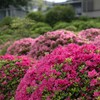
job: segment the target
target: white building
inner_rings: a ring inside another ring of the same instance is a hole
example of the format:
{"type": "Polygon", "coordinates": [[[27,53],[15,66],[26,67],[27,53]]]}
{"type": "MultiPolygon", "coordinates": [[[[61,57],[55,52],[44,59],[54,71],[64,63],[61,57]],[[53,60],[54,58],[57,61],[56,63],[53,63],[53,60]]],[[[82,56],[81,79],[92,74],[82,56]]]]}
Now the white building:
{"type": "Polygon", "coordinates": [[[82,0],[82,4],[83,12],[82,11],[83,15],[91,17],[100,17],[100,0],[82,0]]]}

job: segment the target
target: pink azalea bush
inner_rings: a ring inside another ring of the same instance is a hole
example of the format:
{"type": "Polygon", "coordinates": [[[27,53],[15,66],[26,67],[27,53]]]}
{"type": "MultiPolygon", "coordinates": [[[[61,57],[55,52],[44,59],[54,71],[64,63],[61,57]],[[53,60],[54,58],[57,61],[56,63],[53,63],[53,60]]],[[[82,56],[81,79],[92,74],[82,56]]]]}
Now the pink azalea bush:
{"type": "Polygon", "coordinates": [[[7,53],[7,54],[18,55],[27,55],[31,48],[31,45],[34,43],[35,39],[29,38],[23,38],[25,39],[21,39],[16,41],[9,47],[8,46],[7,53]]]}
{"type": "Polygon", "coordinates": [[[84,41],[88,43],[91,43],[92,40],[93,42],[95,38],[99,35],[100,35],[100,29],[95,28],[91,28],[89,29],[83,30],[79,32],[78,37],[84,41]]]}
{"type": "Polygon", "coordinates": [[[93,44],[97,46],[98,47],[100,47],[100,35],[99,35],[93,40],[95,41],[90,42],[93,44]]]}
{"type": "Polygon", "coordinates": [[[21,81],[16,91],[15,100],[100,100],[100,48],[96,48],[96,46],[88,44],[81,46],[74,44],[70,44],[65,47],[60,47],[55,49],[51,54],[47,55],[36,63],[33,67],[28,70],[24,77],[21,81]]]}
{"type": "Polygon", "coordinates": [[[79,41],[75,34],[73,32],[64,30],[58,30],[56,31],[48,32],[43,35],[39,36],[32,46],[32,47],[28,55],[34,58],[39,59],[46,55],[47,54],[48,54],[53,51],[53,50],[59,46],[68,45],[66,44],[73,43],[78,43],[79,41]]]}
{"type": "Polygon", "coordinates": [[[24,56],[17,56],[7,55],[3,55],[5,56],[0,56],[0,100],[8,100],[12,99],[15,93],[15,91],[17,87],[17,86],[19,83],[21,79],[29,68],[32,66],[32,62],[31,59],[24,56]]]}

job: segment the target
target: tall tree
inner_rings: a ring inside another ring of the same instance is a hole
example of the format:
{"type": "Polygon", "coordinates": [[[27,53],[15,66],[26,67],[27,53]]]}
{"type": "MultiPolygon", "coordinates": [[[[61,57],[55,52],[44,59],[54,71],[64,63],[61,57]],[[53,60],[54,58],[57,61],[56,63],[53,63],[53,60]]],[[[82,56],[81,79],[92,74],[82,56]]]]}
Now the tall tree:
{"type": "Polygon", "coordinates": [[[0,8],[7,8],[11,5],[16,7],[21,6],[25,6],[32,0],[0,0],[0,8]]]}
{"type": "Polygon", "coordinates": [[[45,0],[31,0],[31,5],[33,6],[37,6],[39,11],[41,11],[44,6],[45,6],[44,1],[45,0]]]}

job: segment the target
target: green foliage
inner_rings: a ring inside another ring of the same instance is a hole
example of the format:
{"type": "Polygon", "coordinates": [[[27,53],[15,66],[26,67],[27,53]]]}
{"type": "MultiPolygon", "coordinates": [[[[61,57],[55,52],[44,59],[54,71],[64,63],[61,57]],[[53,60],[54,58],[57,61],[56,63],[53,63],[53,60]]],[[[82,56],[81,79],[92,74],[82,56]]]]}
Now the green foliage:
{"type": "Polygon", "coordinates": [[[13,18],[9,17],[4,17],[0,22],[0,27],[6,26],[10,26],[10,25],[12,22],[13,18]]]}
{"type": "MultiPolygon", "coordinates": [[[[31,35],[36,34],[43,34],[47,32],[52,30],[52,27],[46,23],[42,22],[39,22],[35,24],[32,28],[33,29],[31,29],[33,34],[31,35]]],[[[32,35],[32,37],[33,37],[33,36],[32,35]]]]}
{"type": "Polygon", "coordinates": [[[44,16],[42,12],[38,11],[37,12],[33,12],[29,13],[26,17],[32,20],[34,20],[38,22],[43,22],[44,20],[44,16]]]}
{"type": "Polygon", "coordinates": [[[68,5],[66,6],[55,6],[49,10],[46,14],[46,19],[45,17],[46,22],[50,24],[51,25],[52,25],[59,21],[65,21],[70,22],[74,17],[75,13],[73,8],[71,7],[73,6],[68,5]]]}
{"type": "Polygon", "coordinates": [[[15,34],[19,34],[22,38],[25,37],[30,37],[30,36],[32,33],[32,31],[22,28],[22,29],[15,30],[14,33],[15,34]]]}
{"type": "MultiPolygon", "coordinates": [[[[71,25],[72,25],[78,28],[79,31],[80,29],[79,30],[80,25],[83,25],[87,22],[77,20],[73,20],[75,21],[72,21],[71,25]]],[[[85,24],[85,26],[86,26],[86,25],[85,24]]]]}
{"type": "Polygon", "coordinates": [[[45,27],[49,27],[51,26],[46,23],[42,22],[39,22],[35,24],[32,28],[32,30],[37,29],[35,28],[45,27]]]}
{"type": "Polygon", "coordinates": [[[28,4],[31,0],[0,0],[0,8],[8,8],[10,5],[17,6],[15,7],[20,6],[24,6],[28,4]]]}
{"type": "Polygon", "coordinates": [[[77,28],[75,26],[71,25],[69,26],[68,26],[64,29],[71,31],[77,31],[77,28]]]}
{"type": "Polygon", "coordinates": [[[100,22],[94,19],[95,20],[91,20],[87,22],[87,28],[100,28],[100,22]]]}
{"type": "Polygon", "coordinates": [[[3,34],[1,34],[0,37],[0,45],[6,42],[11,40],[12,38],[11,37],[13,36],[9,35],[5,34],[7,35],[3,34]]]}
{"type": "MultiPolygon", "coordinates": [[[[13,33],[13,30],[11,29],[11,25],[13,18],[9,17],[6,17],[0,21],[0,35],[6,34],[9,35],[13,33]]],[[[2,38],[1,36],[0,38],[2,38]]],[[[6,38],[5,39],[6,41],[6,38]]]]}
{"type": "Polygon", "coordinates": [[[35,21],[31,20],[27,18],[19,19],[21,18],[17,18],[13,20],[11,26],[11,27],[14,31],[14,34],[19,34],[24,37],[29,37],[31,33],[31,29],[33,26],[34,24],[35,26],[35,21]]]}
{"type": "Polygon", "coordinates": [[[44,3],[44,0],[32,0],[31,4],[29,5],[36,7],[38,7],[38,11],[42,11],[42,8],[47,5],[44,3]]]}
{"type": "Polygon", "coordinates": [[[12,42],[8,42],[6,43],[1,45],[0,51],[0,55],[2,55],[6,54],[8,46],[9,47],[11,43],[12,42]]]}
{"type": "Polygon", "coordinates": [[[46,14],[46,16],[41,13],[43,12],[33,12],[28,14],[26,18],[18,18],[6,17],[2,20],[0,22],[0,44],[6,43],[7,41],[12,40],[12,41],[18,39],[25,37],[31,37],[29,36],[35,37],[39,36],[39,35],[52,30],[63,29],[69,30],[72,31],[76,31],[76,32],[84,29],[91,28],[100,28],[100,18],[95,18],[97,19],[90,18],[86,16],[82,16],[73,20],[74,15],[73,17],[70,16],[72,15],[70,15],[68,10],[65,11],[65,7],[67,9],[71,8],[72,9],[70,6],[56,6],[50,9],[49,10],[46,14]],[[48,24],[43,22],[44,21],[44,17],[46,18],[46,22],[48,22],[48,24]],[[69,22],[70,21],[72,22],[69,22]]]}
{"type": "Polygon", "coordinates": [[[45,26],[47,27],[41,27],[37,28],[32,32],[35,34],[43,34],[49,31],[52,31],[52,28],[49,26],[45,26]]]}
{"type": "Polygon", "coordinates": [[[65,29],[71,31],[77,31],[77,26],[76,28],[73,24],[72,26],[71,23],[63,22],[58,22],[54,25],[53,29],[55,30],[60,29],[65,29]]]}
{"type": "Polygon", "coordinates": [[[32,20],[27,18],[21,18],[23,19],[19,18],[15,18],[12,22],[11,27],[13,29],[23,29],[21,28],[30,29],[35,23],[36,22],[32,20]]]}
{"type": "Polygon", "coordinates": [[[54,26],[53,30],[54,29],[55,30],[60,29],[64,29],[68,26],[69,26],[70,23],[64,22],[57,22],[54,26]]]}
{"type": "Polygon", "coordinates": [[[15,38],[15,40],[17,39],[14,37],[12,36],[14,35],[6,34],[0,34],[0,55],[4,55],[5,54],[7,49],[11,43],[11,40],[12,42],[15,38]]]}
{"type": "Polygon", "coordinates": [[[10,34],[9,35],[11,34],[12,36],[13,30],[5,26],[5,27],[0,28],[0,34],[8,34],[6,35],[10,34]]]}
{"type": "Polygon", "coordinates": [[[78,31],[90,28],[100,28],[100,22],[96,21],[98,20],[93,19],[86,21],[76,20],[75,20],[70,24],[76,27],[77,28],[77,32],[78,31]]]}
{"type": "Polygon", "coordinates": [[[90,17],[86,16],[82,16],[78,17],[78,20],[85,21],[87,21],[91,19],[90,17]]]}

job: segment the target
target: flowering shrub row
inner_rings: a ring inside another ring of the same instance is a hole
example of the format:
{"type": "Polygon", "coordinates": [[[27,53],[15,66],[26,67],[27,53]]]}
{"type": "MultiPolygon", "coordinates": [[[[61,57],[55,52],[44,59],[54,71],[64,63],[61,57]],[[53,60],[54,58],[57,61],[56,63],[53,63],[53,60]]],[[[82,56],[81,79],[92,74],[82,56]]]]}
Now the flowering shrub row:
{"type": "Polygon", "coordinates": [[[78,43],[79,41],[74,33],[70,31],[62,30],[58,30],[56,31],[48,32],[43,35],[38,37],[35,43],[33,44],[31,49],[28,55],[34,58],[39,59],[47,54],[51,53],[53,50],[59,46],[69,45],[67,44],[72,43],[78,43]]]}
{"type": "Polygon", "coordinates": [[[91,29],[81,30],[83,31],[79,32],[78,37],[84,40],[89,42],[94,41],[97,36],[100,35],[100,29],[94,28],[89,28],[91,29]]]}
{"type": "Polygon", "coordinates": [[[36,42],[35,41],[35,39],[29,38],[23,38],[25,39],[21,39],[14,42],[7,50],[7,54],[18,55],[27,55],[31,48],[32,43],[36,42]]]}
{"type": "Polygon", "coordinates": [[[56,48],[59,46],[64,46],[70,44],[68,43],[84,44],[84,43],[86,44],[91,43],[97,46],[99,46],[100,42],[100,38],[99,40],[100,34],[100,29],[90,28],[92,29],[87,29],[80,32],[79,33],[77,37],[73,32],[64,30],[59,30],[45,33],[45,34],[40,36],[35,39],[29,38],[25,38],[14,42],[14,44],[10,46],[7,50],[7,54],[20,55],[27,55],[33,57],[31,58],[39,59],[46,55],[50,53],[56,48]]]}
{"type": "Polygon", "coordinates": [[[83,43],[87,43],[85,44],[89,43],[94,45],[98,47],[100,47],[100,29],[95,28],[91,28],[89,29],[83,30],[80,32],[79,32],[78,36],[82,42],[83,41],[85,42],[83,43]]]}
{"type": "Polygon", "coordinates": [[[47,55],[36,63],[32,68],[28,70],[24,77],[21,81],[16,91],[15,100],[100,100],[100,49],[97,48],[93,45],[89,45],[89,44],[81,46],[74,44],[69,44],[68,46],[64,47],[60,47],[54,50],[51,54],[47,55]]]}
{"type": "Polygon", "coordinates": [[[76,40],[78,40],[76,36],[73,32],[64,30],[58,30],[56,31],[48,32],[43,35],[40,36],[35,39],[29,38],[21,39],[17,41],[15,41],[13,45],[10,46],[7,50],[7,54],[20,55],[28,55],[34,58],[38,59],[45,55],[49,53],[54,49],[59,46],[62,45],[66,45],[70,43],[75,43],[79,42],[76,40]]]}
{"type": "Polygon", "coordinates": [[[91,41],[91,43],[98,47],[100,47],[100,35],[99,35],[93,40],[95,41],[91,41]]]}
{"type": "Polygon", "coordinates": [[[17,56],[7,55],[3,55],[5,56],[0,56],[0,100],[9,100],[13,98],[15,93],[15,91],[17,87],[17,86],[19,83],[22,77],[23,77],[27,70],[28,69],[32,66],[32,62],[31,59],[28,58],[24,56],[19,56],[15,57],[17,56]]]}

